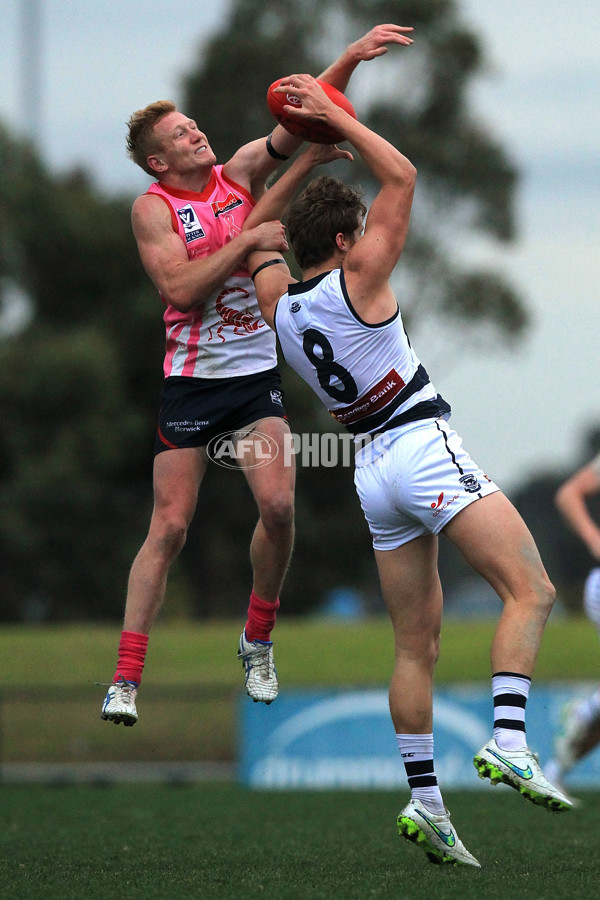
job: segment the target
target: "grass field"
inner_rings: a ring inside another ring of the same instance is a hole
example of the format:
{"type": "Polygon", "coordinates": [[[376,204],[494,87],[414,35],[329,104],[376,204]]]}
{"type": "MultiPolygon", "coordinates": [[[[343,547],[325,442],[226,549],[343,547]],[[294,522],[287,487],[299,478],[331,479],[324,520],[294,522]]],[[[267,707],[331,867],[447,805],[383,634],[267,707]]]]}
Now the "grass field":
{"type": "Polygon", "coordinates": [[[87,787],[4,786],[0,815],[0,896],[5,900],[71,900],[136,898],[174,900],[259,900],[392,900],[396,899],[531,900],[590,898],[598,895],[600,859],[597,849],[599,795],[587,793],[580,809],[557,815],[532,806],[508,788],[491,788],[481,792],[445,793],[460,838],[482,863],[482,869],[431,866],[422,851],[396,834],[395,819],[406,798],[390,792],[249,792],[233,785],[210,784],[184,787],[157,786],[87,787]]]}
{"type": "MultiPolygon", "coordinates": [[[[4,900],[163,898],[307,900],[443,900],[447,898],[501,900],[597,897],[600,862],[595,840],[600,826],[600,793],[581,793],[582,807],[561,815],[549,814],[502,787],[466,792],[443,792],[454,823],[467,848],[481,860],[482,870],[430,866],[421,850],[396,835],[395,820],[409,792],[275,792],[251,791],[235,784],[4,784],[0,804],[0,897],[4,900]]],[[[233,758],[234,704],[222,701],[242,693],[241,669],[235,657],[239,623],[159,624],[153,633],[140,706],[159,688],[165,708],[146,728],[124,729],[101,723],[98,715],[103,691],[95,683],[112,677],[119,626],[7,627],[0,629],[0,687],[2,703],[3,760],[85,759],[168,758],[173,748],[189,760],[191,754],[233,758]]],[[[281,617],[275,633],[281,688],[323,685],[386,685],[392,665],[392,630],[385,619],[358,624],[290,620],[281,617]]],[[[535,680],[598,679],[597,635],[586,621],[558,621],[547,628],[535,680]]],[[[436,683],[489,680],[489,648],[494,622],[446,623],[436,683]]]]}
{"type": "MultiPolygon", "coordinates": [[[[194,759],[233,761],[235,753],[235,697],[243,694],[242,669],[236,658],[239,622],[159,624],[152,633],[143,684],[138,704],[141,716],[152,717],[151,727],[121,728],[100,722],[99,712],[105,689],[95,684],[113,678],[120,625],[98,627],[87,624],[66,626],[6,626],[0,629],[0,763],[147,760],[159,762],[194,759]]],[[[281,615],[275,633],[277,666],[282,690],[302,686],[387,686],[393,663],[392,628],[385,617],[358,623],[289,619],[281,615]]],[[[598,638],[587,620],[558,620],[549,624],[545,634],[534,683],[564,679],[581,680],[598,678],[598,638]]],[[[490,681],[489,650],[495,622],[447,622],[443,630],[442,647],[435,683],[490,681]]]]}
{"type": "MultiPolygon", "coordinates": [[[[364,685],[383,685],[388,683],[393,661],[393,642],[391,626],[385,617],[350,623],[316,619],[289,619],[281,613],[274,634],[277,664],[282,684],[292,686],[357,684],[364,685]]],[[[112,679],[121,624],[98,626],[87,624],[64,626],[5,626],[0,629],[0,686],[63,686],[67,680],[74,686],[85,686],[112,679]]],[[[150,685],[196,685],[205,683],[236,687],[240,685],[241,669],[235,658],[242,621],[158,624],[152,632],[143,683],[150,685]]],[[[551,619],[546,629],[535,675],[536,680],[576,679],[598,678],[598,636],[587,619],[551,619]]],[[[447,620],[443,627],[440,659],[436,671],[436,682],[489,680],[489,652],[495,622],[447,620]]]]}

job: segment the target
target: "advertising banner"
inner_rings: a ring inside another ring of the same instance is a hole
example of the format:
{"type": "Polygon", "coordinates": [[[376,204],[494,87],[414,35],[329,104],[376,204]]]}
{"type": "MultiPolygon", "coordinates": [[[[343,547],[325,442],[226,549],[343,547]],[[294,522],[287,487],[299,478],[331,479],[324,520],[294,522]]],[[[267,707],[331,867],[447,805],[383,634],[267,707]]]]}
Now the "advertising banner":
{"type": "MultiPolygon", "coordinates": [[[[259,788],[311,789],[326,788],[406,788],[406,778],[389,713],[387,689],[284,691],[272,705],[252,703],[245,697],[240,707],[240,779],[248,785],[259,788]]],[[[434,707],[435,769],[442,788],[474,789],[489,786],[489,782],[479,779],[473,764],[473,756],[492,735],[493,711],[490,685],[468,685],[446,687],[435,692],[434,707]]],[[[534,685],[527,706],[527,730],[529,747],[539,754],[541,766],[551,757],[554,736],[560,732],[565,706],[577,698],[585,696],[596,687],[593,683],[534,685]]],[[[565,782],[566,787],[597,787],[600,783],[600,749],[577,764],[565,782]]]]}

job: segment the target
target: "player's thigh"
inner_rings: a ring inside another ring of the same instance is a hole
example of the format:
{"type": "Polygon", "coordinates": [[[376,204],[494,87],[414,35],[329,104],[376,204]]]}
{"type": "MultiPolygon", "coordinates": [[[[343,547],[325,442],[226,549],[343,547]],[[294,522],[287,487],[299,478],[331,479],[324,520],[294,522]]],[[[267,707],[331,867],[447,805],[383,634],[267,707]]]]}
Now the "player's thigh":
{"type": "Polygon", "coordinates": [[[270,417],[258,421],[244,443],[243,452],[238,452],[238,461],[244,473],[259,509],[268,506],[276,506],[286,508],[293,506],[295,479],[295,454],[291,452],[292,444],[289,426],[284,418],[270,417]]]}
{"type": "Polygon", "coordinates": [[[155,455],[153,475],[154,505],[154,516],[176,516],[182,518],[188,525],[191,521],[196,507],[199,488],[206,469],[206,459],[202,448],[169,449],[155,455]]]}
{"type": "Polygon", "coordinates": [[[474,569],[486,579],[503,600],[508,596],[517,596],[531,590],[552,592],[551,587],[533,537],[519,513],[505,495],[498,491],[474,502],[462,510],[444,527],[443,532],[457,548],[474,569]]]}
{"type": "Polygon", "coordinates": [[[413,539],[393,550],[375,550],[375,554],[383,597],[394,627],[397,643],[415,647],[424,639],[429,640],[431,635],[439,635],[442,617],[442,591],[438,571],[438,536],[429,534],[413,539]]]}

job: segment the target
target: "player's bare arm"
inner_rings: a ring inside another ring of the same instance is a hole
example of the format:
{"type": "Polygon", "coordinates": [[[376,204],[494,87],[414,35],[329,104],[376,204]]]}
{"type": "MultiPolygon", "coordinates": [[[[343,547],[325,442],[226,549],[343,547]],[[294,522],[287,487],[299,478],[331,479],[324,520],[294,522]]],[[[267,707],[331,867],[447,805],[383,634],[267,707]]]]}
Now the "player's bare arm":
{"type": "MultiPolygon", "coordinates": [[[[333,145],[311,144],[291,165],[265,194],[257,204],[244,224],[244,228],[253,227],[264,221],[280,219],[303,180],[317,165],[324,164],[337,159],[353,160],[352,154],[333,145]]],[[[261,315],[269,327],[273,327],[275,306],[289,284],[295,282],[284,259],[271,250],[267,252],[254,250],[248,257],[247,264],[251,274],[256,273],[254,280],[261,315]],[[281,258],[281,263],[272,263],[272,260],[281,258]]]]}
{"type": "Polygon", "coordinates": [[[269,137],[270,153],[267,149],[267,138],[263,137],[242,146],[224,166],[223,171],[226,176],[242,186],[258,201],[266,189],[266,182],[268,178],[283,162],[293,155],[302,143],[301,139],[289,133],[278,123],[269,137]]]}
{"type": "Polygon", "coordinates": [[[270,328],[274,330],[275,309],[279,300],[286,292],[289,285],[298,282],[291,274],[287,263],[283,257],[279,257],[280,264],[271,264],[271,261],[278,258],[272,251],[267,253],[254,253],[250,255],[255,259],[251,264],[255,266],[251,273],[257,272],[254,278],[257,299],[262,318],[270,328]],[[264,264],[265,268],[261,268],[264,264]]]}
{"type": "Polygon", "coordinates": [[[309,144],[303,153],[297,157],[269,190],[263,196],[253,209],[244,223],[243,230],[254,227],[262,222],[282,218],[287,207],[305,177],[309,175],[316,166],[329,163],[335,160],[344,159],[352,161],[353,157],[350,151],[342,149],[332,144],[309,144]]]}
{"type": "Polygon", "coordinates": [[[396,307],[396,302],[388,281],[404,247],[408,231],[416,178],[416,170],[412,163],[390,143],[331,102],[316,80],[309,75],[297,74],[283,80],[279,91],[289,90],[294,84],[294,91],[303,103],[301,108],[283,107],[289,114],[325,122],[340,131],[360,154],[380,185],[380,189],[370,208],[363,235],[350,248],[344,264],[347,288],[357,311],[366,321],[375,324],[392,315],[396,307]]]}
{"type": "Polygon", "coordinates": [[[580,537],[587,547],[590,553],[596,560],[600,561],[600,529],[590,514],[587,504],[589,498],[600,493],[600,482],[593,466],[585,466],[579,470],[560,487],[555,496],[555,501],[557,508],[576,534],[580,537]]]}
{"type": "Polygon", "coordinates": [[[250,251],[258,249],[272,249],[283,253],[288,249],[284,228],[280,222],[265,222],[244,231],[221,249],[203,259],[189,260],[184,246],[178,234],[173,231],[169,209],[159,196],[143,195],[134,202],[132,213],[132,224],[142,263],[148,274],[167,302],[184,313],[203,304],[237,267],[243,263],[250,251]]]}
{"type": "MultiPolygon", "coordinates": [[[[258,200],[264,192],[266,180],[280,165],[283,158],[292,156],[302,143],[300,139],[290,134],[281,126],[277,125],[272,132],[270,146],[271,154],[267,149],[265,137],[242,146],[225,165],[224,170],[225,174],[244,187],[258,200]]],[[[406,46],[414,43],[410,34],[414,28],[388,24],[376,26],[356,41],[347,46],[339,58],[317,78],[332,85],[343,92],[346,88],[353,72],[362,61],[367,61],[383,55],[388,52],[388,44],[398,44],[406,46]]]]}

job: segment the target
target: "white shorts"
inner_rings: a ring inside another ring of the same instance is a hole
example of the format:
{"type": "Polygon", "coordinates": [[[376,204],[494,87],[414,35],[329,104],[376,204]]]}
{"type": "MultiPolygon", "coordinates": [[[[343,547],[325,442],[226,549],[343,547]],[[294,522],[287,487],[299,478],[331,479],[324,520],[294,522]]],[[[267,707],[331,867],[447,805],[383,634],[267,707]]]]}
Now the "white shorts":
{"type": "Polygon", "coordinates": [[[437,418],[411,423],[384,433],[357,452],[355,463],[355,485],[376,550],[391,550],[427,533],[438,534],[455,515],[474,501],[500,489],[473,461],[462,447],[462,440],[447,424],[444,419],[437,418]]]}

